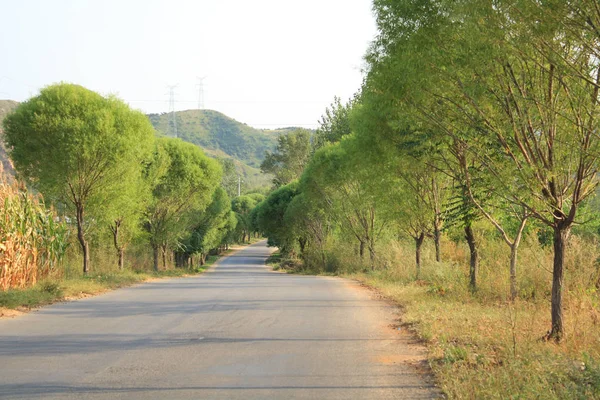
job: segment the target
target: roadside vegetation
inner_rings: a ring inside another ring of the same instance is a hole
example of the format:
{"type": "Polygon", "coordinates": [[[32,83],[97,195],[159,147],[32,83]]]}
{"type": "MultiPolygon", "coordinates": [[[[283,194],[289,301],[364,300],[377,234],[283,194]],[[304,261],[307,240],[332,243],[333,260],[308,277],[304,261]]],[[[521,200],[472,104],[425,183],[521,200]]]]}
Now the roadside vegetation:
{"type": "Polygon", "coordinates": [[[368,73],[357,95],[346,102],[336,98],[326,111],[308,149],[303,140],[281,142],[269,168],[276,189],[252,211],[254,228],[281,250],[277,267],[296,273],[338,274],[356,279],[376,288],[404,308],[402,323],[417,333],[429,346],[431,367],[442,389],[452,398],[577,398],[600,398],[600,204],[597,193],[600,162],[599,114],[600,72],[600,10],[596,1],[434,1],[374,0],[374,10],[379,33],[365,57],[368,73]]]}
{"type": "Polygon", "coordinates": [[[0,172],[0,307],[12,308],[37,306],[62,299],[92,294],[158,277],[179,276],[201,272],[233,244],[249,242],[250,236],[247,224],[248,213],[265,195],[253,193],[237,198],[232,210],[231,191],[231,165],[208,157],[195,145],[171,138],[157,137],[148,118],[114,97],[104,97],[80,86],[62,83],[44,88],[40,94],[17,106],[4,120],[4,140],[17,174],[16,180],[0,172]]]}

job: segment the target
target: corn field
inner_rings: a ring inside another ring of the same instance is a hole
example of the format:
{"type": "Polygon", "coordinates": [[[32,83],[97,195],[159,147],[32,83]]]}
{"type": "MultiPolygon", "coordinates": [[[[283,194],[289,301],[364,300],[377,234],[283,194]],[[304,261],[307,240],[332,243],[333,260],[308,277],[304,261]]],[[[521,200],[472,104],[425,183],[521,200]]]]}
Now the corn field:
{"type": "Polygon", "coordinates": [[[16,182],[9,183],[0,169],[0,289],[5,291],[11,288],[23,288],[34,284],[54,271],[62,259],[68,245],[68,230],[65,224],[58,221],[55,213],[45,207],[42,198],[28,193],[24,187],[16,182]]]}

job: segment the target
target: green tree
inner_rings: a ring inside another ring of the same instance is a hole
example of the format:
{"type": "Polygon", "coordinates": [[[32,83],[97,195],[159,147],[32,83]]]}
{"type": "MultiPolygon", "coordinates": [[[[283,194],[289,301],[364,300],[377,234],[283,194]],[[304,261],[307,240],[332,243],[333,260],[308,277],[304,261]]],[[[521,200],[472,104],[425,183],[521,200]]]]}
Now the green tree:
{"type": "Polygon", "coordinates": [[[238,172],[234,162],[232,159],[222,158],[224,159],[219,159],[223,172],[221,183],[221,186],[225,189],[227,193],[230,198],[234,198],[237,194],[238,190],[238,182],[239,172],[238,172]]]}
{"type": "Polygon", "coordinates": [[[319,122],[319,127],[316,131],[313,146],[316,149],[320,148],[327,144],[335,143],[341,140],[341,138],[352,133],[350,114],[353,107],[358,102],[358,95],[344,104],[341,103],[341,99],[336,96],[332,104],[326,108],[325,114],[321,118],[319,122]]]}
{"type": "Polygon", "coordinates": [[[293,182],[275,190],[262,202],[256,208],[256,223],[261,233],[267,237],[270,245],[279,247],[282,254],[287,255],[294,255],[294,235],[285,224],[284,219],[287,208],[291,201],[298,193],[298,182],[293,182]]]}
{"type": "Polygon", "coordinates": [[[280,135],[277,140],[278,143],[275,152],[265,152],[265,158],[260,167],[262,172],[274,175],[273,182],[276,187],[280,187],[287,184],[300,177],[305,166],[309,159],[311,152],[311,134],[308,130],[299,128],[285,135],[280,135]]]}
{"type": "Polygon", "coordinates": [[[301,191],[307,194],[311,200],[319,204],[343,230],[355,238],[359,244],[359,254],[362,260],[366,251],[369,251],[371,268],[375,268],[376,243],[389,223],[389,218],[383,217],[391,212],[389,198],[391,186],[385,178],[386,173],[381,171],[378,164],[374,164],[369,157],[370,153],[365,149],[361,147],[355,135],[350,135],[342,139],[339,143],[321,148],[314,154],[301,179],[301,191]]]}
{"type": "Polygon", "coordinates": [[[150,152],[154,138],[154,130],[145,116],[139,112],[131,110],[125,103],[113,97],[105,98],[96,93],[77,85],[62,83],[44,88],[40,94],[21,104],[5,121],[5,141],[19,175],[75,220],[77,225],[77,237],[82,250],[84,274],[90,271],[90,254],[87,233],[94,225],[106,220],[105,210],[111,203],[120,201],[126,195],[128,187],[138,179],[142,165],[142,161],[150,152]]]}
{"type": "Polygon", "coordinates": [[[157,140],[157,147],[154,154],[154,158],[147,170],[147,178],[152,188],[152,199],[146,211],[145,220],[145,227],[149,235],[149,240],[153,250],[154,268],[158,271],[159,263],[159,251],[162,251],[162,264],[165,269],[167,250],[171,247],[177,247],[181,239],[197,225],[206,207],[211,203],[213,194],[221,178],[221,169],[217,161],[209,158],[196,146],[177,139],[162,138],[157,140]]]}
{"type": "Polygon", "coordinates": [[[284,224],[287,228],[292,236],[297,240],[305,263],[310,263],[310,256],[313,252],[317,252],[318,262],[324,267],[326,267],[326,246],[328,237],[331,231],[331,223],[330,218],[325,209],[321,208],[317,202],[312,201],[303,191],[296,195],[287,207],[284,216],[284,224]]]}
{"type": "Polygon", "coordinates": [[[237,227],[241,232],[241,242],[245,244],[246,239],[250,240],[250,233],[251,229],[250,224],[250,213],[255,206],[257,205],[257,201],[249,195],[245,195],[234,198],[232,201],[231,206],[232,210],[238,214],[239,216],[237,227]]]}
{"type": "Polygon", "coordinates": [[[220,246],[226,238],[228,231],[230,222],[231,202],[224,188],[218,187],[213,194],[211,203],[201,215],[200,219],[187,240],[183,241],[182,251],[184,260],[193,254],[200,254],[200,265],[204,265],[207,257],[210,251],[220,246]]]}
{"type": "MultiPolygon", "coordinates": [[[[597,183],[599,141],[595,132],[598,124],[600,77],[598,44],[600,20],[597,4],[594,0],[541,2],[530,0],[484,2],[440,1],[418,2],[377,0],[375,6],[381,33],[369,57],[372,69],[369,77],[382,80],[383,76],[396,77],[395,86],[412,88],[410,93],[423,93],[432,98],[432,103],[442,113],[435,117],[441,130],[451,136],[462,138],[467,150],[493,181],[493,193],[549,226],[554,231],[554,253],[551,307],[552,325],[548,338],[560,340],[563,335],[562,300],[562,284],[564,277],[564,255],[570,231],[577,218],[580,205],[593,194],[597,183]],[[398,77],[412,77],[408,82],[398,77]]],[[[432,122],[434,116],[422,101],[413,105],[432,122]]]]}

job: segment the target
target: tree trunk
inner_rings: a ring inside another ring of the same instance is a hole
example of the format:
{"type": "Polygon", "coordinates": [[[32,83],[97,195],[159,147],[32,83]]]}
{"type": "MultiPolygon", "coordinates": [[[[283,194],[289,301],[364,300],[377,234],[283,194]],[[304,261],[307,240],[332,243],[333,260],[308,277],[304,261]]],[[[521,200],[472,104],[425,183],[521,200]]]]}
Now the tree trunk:
{"type": "Polygon", "coordinates": [[[123,270],[124,268],[124,247],[122,247],[118,249],[118,266],[120,270],[123,270]]]}
{"type": "Polygon", "coordinates": [[[441,233],[439,217],[438,218],[437,214],[434,220],[434,234],[435,252],[436,262],[441,262],[441,243],[440,245],[441,237],[441,233]]]}
{"type": "Polygon", "coordinates": [[[167,268],[167,249],[165,245],[162,245],[161,248],[162,264],[163,270],[166,270],[167,268]]]}
{"type": "Polygon", "coordinates": [[[415,242],[415,247],[416,269],[416,279],[419,280],[421,275],[421,252],[422,246],[425,236],[424,232],[421,232],[419,236],[415,237],[414,236],[415,242]]]}
{"type": "Polygon", "coordinates": [[[89,245],[85,237],[84,230],[84,212],[83,205],[77,203],[76,208],[77,230],[77,236],[82,250],[83,256],[83,273],[87,275],[89,271],[90,266],[89,245]]]}
{"type": "Polygon", "coordinates": [[[299,238],[298,240],[301,252],[302,253],[304,253],[305,248],[307,243],[307,239],[305,238],[299,238]]]}
{"type": "Polygon", "coordinates": [[[564,267],[565,249],[567,245],[570,228],[562,226],[559,222],[554,228],[554,250],[553,277],[551,301],[551,307],[552,327],[547,338],[559,342],[564,338],[564,330],[562,312],[562,288],[564,272],[564,267]]]}
{"type": "Polygon", "coordinates": [[[364,259],[364,256],[365,244],[363,240],[360,241],[359,253],[361,261],[365,260],[364,259]]]}
{"type": "Polygon", "coordinates": [[[369,243],[369,250],[370,256],[371,270],[373,271],[375,268],[375,262],[376,254],[374,240],[373,238],[370,238],[369,243]]]}
{"type": "Polygon", "coordinates": [[[470,288],[473,292],[477,290],[478,261],[478,252],[476,240],[472,228],[471,223],[467,223],[464,228],[466,241],[467,241],[470,251],[470,264],[469,275],[470,279],[469,284],[470,288]]]}
{"type": "Polygon", "coordinates": [[[118,259],[118,268],[123,271],[124,265],[124,246],[119,246],[119,239],[120,227],[122,223],[121,219],[114,220],[114,224],[111,228],[113,235],[113,240],[114,246],[116,250],[118,259]]]}
{"type": "Polygon", "coordinates": [[[511,301],[513,301],[517,298],[518,294],[517,281],[517,257],[518,243],[514,243],[509,247],[511,248],[510,263],[510,291],[511,301]]]}
{"type": "Polygon", "coordinates": [[[152,245],[153,253],[153,266],[155,271],[158,272],[159,268],[159,246],[157,245],[152,245]]]}

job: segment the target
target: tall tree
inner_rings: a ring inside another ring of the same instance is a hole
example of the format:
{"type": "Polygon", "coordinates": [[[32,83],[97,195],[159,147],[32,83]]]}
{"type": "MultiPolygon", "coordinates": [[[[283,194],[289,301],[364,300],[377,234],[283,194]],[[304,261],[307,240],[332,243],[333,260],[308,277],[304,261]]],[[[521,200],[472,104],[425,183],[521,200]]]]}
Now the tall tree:
{"type": "Polygon", "coordinates": [[[335,143],[341,140],[341,138],[352,133],[350,115],[352,108],[356,103],[358,98],[357,96],[343,104],[342,103],[340,98],[336,96],[332,104],[326,108],[325,114],[321,118],[319,122],[319,126],[316,131],[313,146],[316,149],[320,148],[327,144],[335,143]]]}
{"type": "Polygon", "coordinates": [[[389,198],[391,185],[385,179],[377,164],[372,163],[354,134],[342,139],[339,143],[321,148],[314,155],[301,179],[301,189],[309,196],[310,200],[320,204],[344,230],[358,241],[359,247],[359,255],[362,259],[368,250],[371,268],[375,268],[376,248],[376,243],[388,225],[389,219],[381,216],[389,213],[389,198]]]}
{"type": "Polygon", "coordinates": [[[309,159],[311,151],[311,134],[308,130],[299,128],[285,135],[280,135],[277,140],[278,142],[275,152],[265,152],[265,158],[260,167],[262,172],[274,175],[273,183],[277,188],[287,184],[300,177],[305,166],[309,159]]]}
{"type": "MultiPolygon", "coordinates": [[[[460,132],[469,152],[494,180],[495,195],[524,209],[526,213],[548,225],[554,232],[554,254],[551,308],[552,324],[548,337],[558,341],[563,336],[562,297],[565,247],[581,203],[593,193],[597,183],[599,141],[595,133],[599,114],[598,96],[600,88],[599,47],[600,10],[595,0],[538,2],[533,0],[467,2],[463,1],[428,1],[420,2],[377,0],[375,6],[381,32],[369,58],[373,67],[371,77],[414,77],[397,85],[413,86],[413,93],[422,93],[436,100],[431,103],[443,111],[445,118],[438,118],[440,128],[450,136],[460,132]]],[[[420,103],[422,114],[429,114],[427,108],[420,103]]]]}
{"type": "Polygon", "coordinates": [[[231,203],[231,208],[239,217],[237,227],[242,233],[241,242],[244,243],[250,239],[250,213],[255,206],[259,203],[252,197],[248,195],[245,195],[234,198],[231,203]]]}
{"type": "Polygon", "coordinates": [[[183,254],[184,259],[193,254],[199,254],[200,258],[200,265],[204,265],[207,257],[210,251],[220,246],[228,233],[227,228],[230,222],[231,202],[224,188],[218,187],[213,194],[211,202],[204,212],[201,213],[200,219],[187,239],[182,242],[183,246],[179,252],[183,254]]]}
{"type": "Polygon", "coordinates": [[[125,103],[113,97],[106,98],[96,93],[77,85],[61,83],[41,89],[40,94],[21,104],[4,122],[6,143],[19,175],[43,194],[45,198],[65,209],[77,224],[77,236],[83,255],[83,272],[88,273],[90,269],[90,256],[88,232],[96,222],[105,221],[105,209],[107,205],[120,200],[127,194],[125,189],[136,180],[140,173],[142,161],[150,152],[154,138],[154,130],[145,116],[139,112],[131,110],[125,103]]]}
{"type": "Polygon", "coordinates": [[[203,212],[212,200],[213,193],[217,187],[221,178],[221,169],[217,161],[209,158],[196,146],[177,139],[161,138],[157,142],[154,158],[147,170],[147,177],[152,188],[152,199],[145,215],[145,225],[153,251],[154,267],[158,271],[159,263],[159,252],[162,251],[162,264],[165,269],[167,250],[171,247],[176,247],[181,239],[197,225],[203,212]]]}

